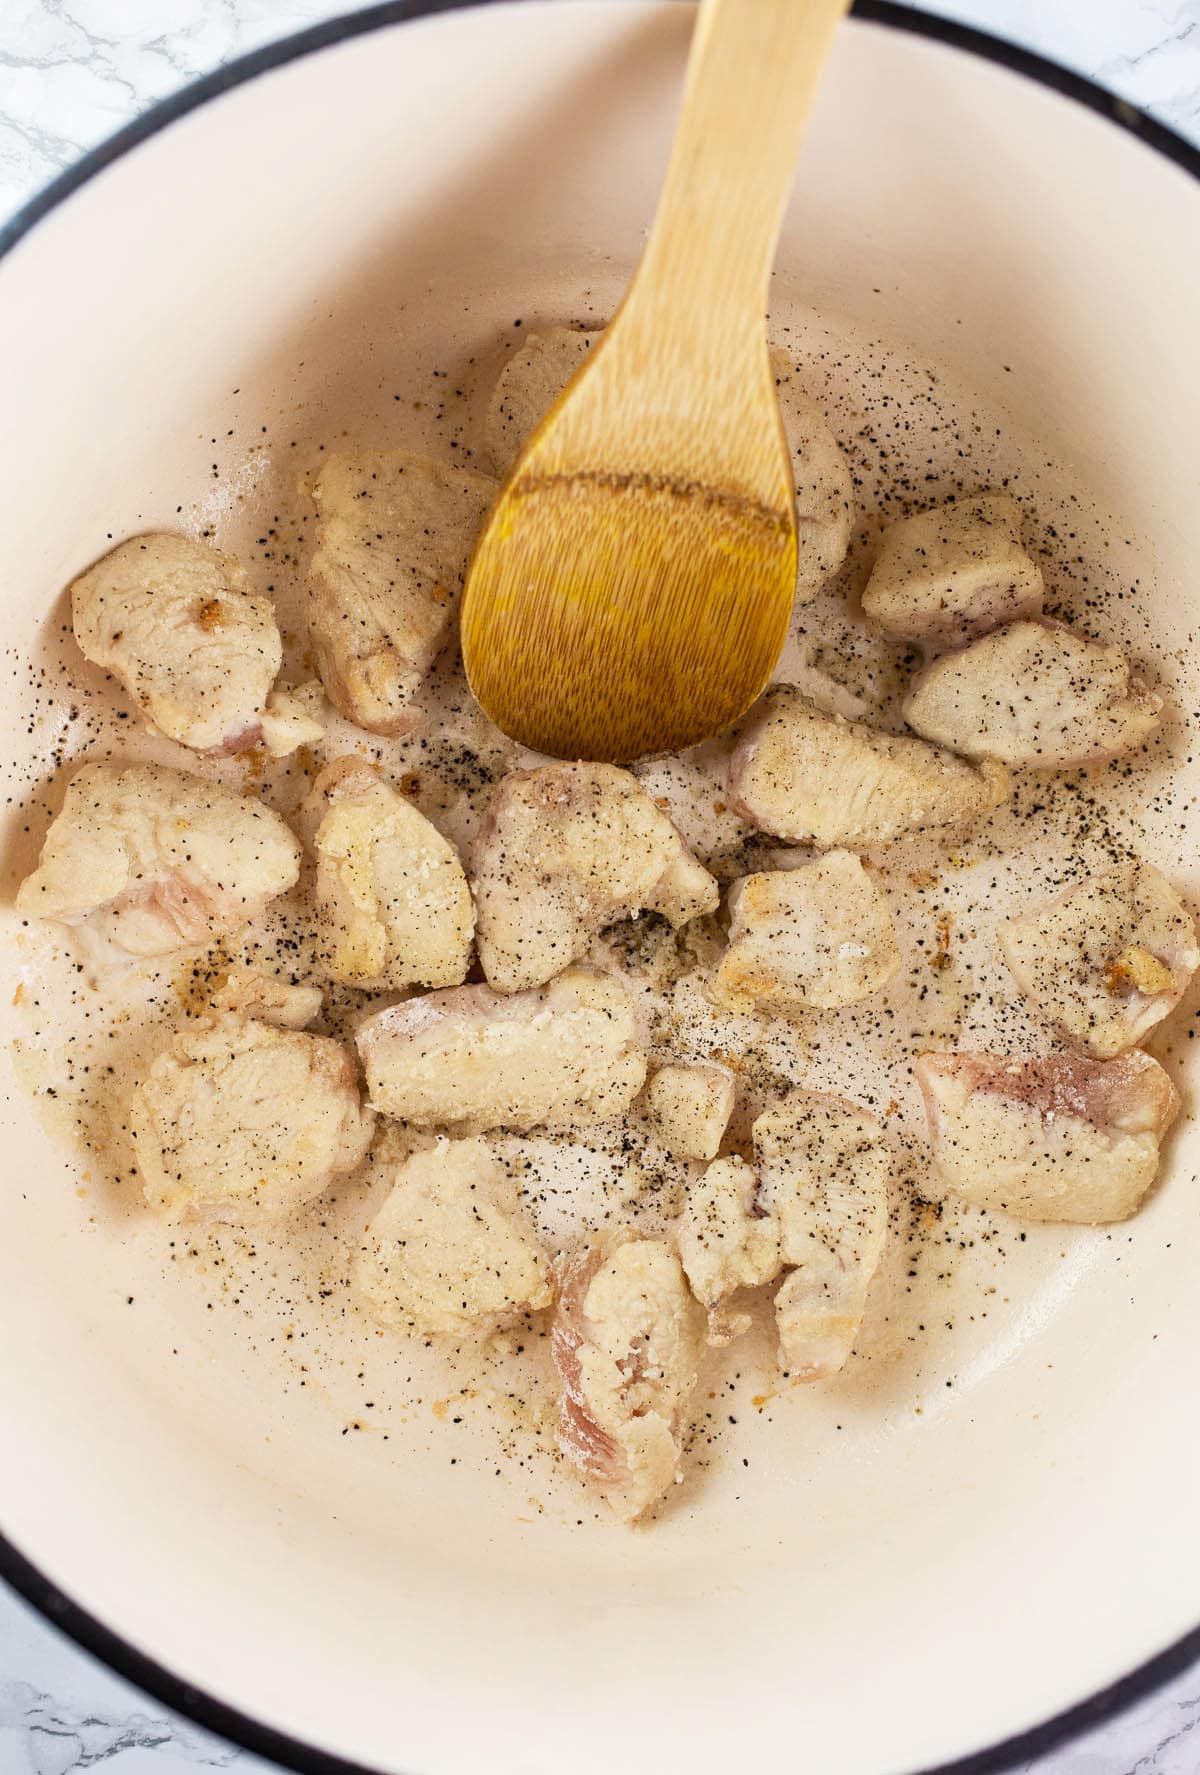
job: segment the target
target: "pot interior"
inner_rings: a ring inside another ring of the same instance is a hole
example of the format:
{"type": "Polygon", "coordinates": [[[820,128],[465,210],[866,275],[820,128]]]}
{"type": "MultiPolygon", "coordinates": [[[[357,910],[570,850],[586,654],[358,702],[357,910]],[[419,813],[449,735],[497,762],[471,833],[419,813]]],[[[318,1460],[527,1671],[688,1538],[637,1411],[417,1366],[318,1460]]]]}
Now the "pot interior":
{"type": "MultiPolygon", "coordinates": [[[[0,1003],[7,1059],[0,1416],[21,1439],[0,1486],[0,1521],[16,1547],[85,1608],[190,1683],[293,1737],[383,1770],[534,1775],[569,1759],[577,1771],[751,1766],[794,1746],[826,1775],[900,1775],[995,1743],[1080,1700],[1192,1630],[1200,1613],[1199,1438],[1185,1399],[1200,1333],[1193,1255],[1197,1133],[1183,1118],[1152,1198],[1132,1223],[1094,1230],[953,1219],[901,1227],[858,1354],[838,1381],[810,1389],[773,1387],[763,1339],[715,1361],[688,1482],[653,1526],[629,1533],[598,1516],[503,1396],[472,1396],[462,1371],[327,1304],[313,1247],[298,1233],[264,1255],[166,1232],[77,1148],[87,992],[9,910],[0,1003]]],[[[333,448],[393,443],[470,457],[490,380],[523,331],[548,322],[600,325],[619,300],[651,216],[677,106],[692,11],[672,4],[528,0],[380,27],[266,72],[190,112],[111,163],[37,225],[0,268],[0,318],[10,349],[0,460],[0,548],[8,612],[0,729],[10,768],[3,851],[7,894],[31,864],[71,763],[90,749],[144,745],[119,727],[102,680],[74,652],[62,587],[114,537],[177,524],[239,550],[289,618],[294,675],[306,670],[296,603],[313,522],[301,481],[333,448]]],[[[1098,634],[1122,638],[1169,694],[1173,711],[1150,759],[1056,800],[1053,823],[1013,819],[1006,843],[1024,886],[1053,878],[1064,846],[1105,845],[1105,821],[1200,899],[1191,732],[1200,685],[1193,598],[1200,237],[1195,182],[1128,132],[1002,67],[896,29],[851,21],[823,85],[781,244],[769,324],[796,377],[824,406],[860,477],[859,579],[881,511],[1004,483],[1022,495],[1055,604],[1098,634]]],[[[986,941],[1003,872],[967,855],[951,893],[962,942],[986,941]]],[[[1195,994],[1151,1046],[1193,1098],[1195,994]]],[[[131,1053],[117,1033],[89,1061],[125,1077],[131,1053]]]]}

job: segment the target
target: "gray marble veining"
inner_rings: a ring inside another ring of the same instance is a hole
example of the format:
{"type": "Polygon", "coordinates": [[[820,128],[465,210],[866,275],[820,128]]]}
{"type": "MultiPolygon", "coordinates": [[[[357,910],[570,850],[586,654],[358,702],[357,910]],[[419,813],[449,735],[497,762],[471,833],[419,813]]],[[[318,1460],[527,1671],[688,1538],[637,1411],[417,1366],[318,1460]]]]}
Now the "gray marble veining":
{"type": "Polygon", "coordinates": [[[159,1767],[192,1765],[207,1768],[229,1768],[238,1762],[244,1770],[250,1766],[235,1748],[198,1731],[179,1720],[121,1706],[99,1711],[72,1707],[26,1682],[17,1681],[0,1685],[0,1754],[5,1755],[5,1769],[33,1775],[64,1775],[105,1765],[112,1771],[129,1764],[129,1752],[153,1754],[159,1767]],[[156,1753],[170,1753],[170,1765],[156,1753]]]}
{"type": "MultiPolygon", "coordinates": [[[[349,7],[322,0],[0,0],[0,221],[64,166],[158,98],[239,54],[349,7]]],[[[0,1589],[0,1775],[70,1775],[97,1769],[108,1775],[193,1775],[197,1769],[234,1769],[238,1775],[266,1775],[266,1765],[174,1716],[73,1647],[15,1597],[0,1589]]],[[[1200,0],[940,0],[927,8],[1016,40],[1090,75],[1194,138],[1200,138],[1200,0]]],[[[1194,1670],[1108,1726],[1027,1767],[1023,1775],[1200,1775],[1200,1670],[1194,1670]]]]}

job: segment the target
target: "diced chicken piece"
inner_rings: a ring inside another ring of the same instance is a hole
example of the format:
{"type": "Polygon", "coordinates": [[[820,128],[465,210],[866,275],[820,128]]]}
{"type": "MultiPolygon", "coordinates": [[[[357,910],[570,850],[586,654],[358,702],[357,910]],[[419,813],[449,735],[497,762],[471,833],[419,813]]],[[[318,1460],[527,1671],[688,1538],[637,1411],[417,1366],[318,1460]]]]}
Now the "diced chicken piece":
{"type": "Polygon", "coordinates": [[[869,1287],[882,1255],[887,1231],[887,1189],[892,1160],[879,1122],[856,1104],[837,1098],[796,1089],[756,1120],[752,1130],[759,1180],[757,1207],[776,1225],[781,1263],[789,1270],[777,1292],[775,1304],[782,1370],[806,1381],[824,1378],[844,1367],[863,1321],[869,1287]]]}
{"type": "Polygon", "coordinates": [[[212,998],[213,1008],[219,1011],[237,1011],[282,1028],[301,1030],[320,1012],[323,995],[319,987],[295,984],[248,969],[234,971],[215,991],[212,998]]]}
{"type": "Polygon", "coordinates": [[[506,362],[495,384],[484,422],[484,448],[498,476],[507,475],[530,436],[576,371],[581,367],[601,333],[599,329],[584,330],[567,326],[553,326],[530,332],[506,362]]]}
{"type": "Polygon", "coordinates": [[[676,1229],[681,1261],[694,1295],[709,1315],[708,1342],[714,1345],[725,1345],[750,1327],[749,1314],[730,1310],[729,1299],[742,1287],[757,1286],[773,1279],[781,1267],[779,1221],[759,1206],[757,1173],[742,1158],[732,1157],[717,1160],[688,1188],[686,1207],[676,1229]]]}
{"type": "Polygon", "coordinates": [[[262,744],[272,758],[283,758],[303,746],[311,746],[324,736],[324,726],[317,713],[324,706],[324,694],[320,681],[315,679],[291,691],[274,690],[266,701],[260,722],[262,744]]]}
{"type": "Polygon", "coordinates": [[[676,927],[715,910],[719,900],[719,885],[689,852],[675,826],[628,772],[606,763],[562,763],[509,773],[495,790],[474,848],[472,867],[480,961],[491,986],[507,993],[542,984],[581,957],[601,928],[644,909],[660,914],[676,927]]]}
{"type": "Polygon", "coordinates": [[[552,1301],[550,1262],[523,1215],[517,1183],[482,1139],[440,1140],[429,1150],[417,1152],[390,1169],[391,1191],[371,1222],[353,1270],[355,1289],[375,1318],[383,1324],[407,1326],[428,1335],[463,1336],[489,1333],[526,1311],[546,1308],[552,1301]]]}
{"type": "Polygon", "coordinates": [[[1021,508],[1006,494],[980,493],[892,523],[881,535],[875,562],[862,598],[864,612],[884,629],[905,639],[937,645],[961,642],[1015,619],[1040,615],[1045,591],[1040,569],[1021,544],[1021,508]]]}
{"type": "Polygon", "coordinates": [[[917,733],[970,759],[997,759],[1009,765],[1043,769],[1067,769],[1110,760],[1142,744],[1158,725],[1164,702],[1133,674],[1122,649],[1083,637],[1059,623],[1027,621],[992,632],[960,652],[941,657],[916,677],[903,706],[905,719],[917,733]]]}
{"type": "Polygon", "coordinates": [[[299,728],[287,728],[280,719],[292,709],[285,692],[276,698],[271,690],[282,660],[282,643],[271,599],[251,594],[244,569],[234,558],[189,537],[167,533],[150,533],[127,539],[74,581],[71,590],[74,634],[84,657],[112,673],[123,685],[152,728],[185,746],[211,753],[241,752],[260,743],[269,724],[276,748],[286,752],[321,735],[321,726],[305,715],[299,728]]]}
{"type": "Polygon", "coordinates": [[[221,786],[163,766],[85,765],[70,782],[62,810],[48,830],[37,869],[20,886],[16,904],[21,913],[59,921],[79,930],[98,958],[112,952],[125,957],[155,957],[236,931],[258,917],[271,899],[293,886],[299,874],[300,846],[280,816],[260,802],[221,786]]]}
{"type": "Polygon", "coordinates": [[[793,842],[811,841],[823,847],[880,845],[912,831],[965,823],[986,814],[1007,798],[1010,780],[1003,766],[986,759],[977,769],[948,752],[909,737],[896,737],[823,712],[791,686],[779,685],[768,692],[747,721],[731,759],[727,788],[737,810],[766,832],[793,842]]]}
{"type": "Polygon", "coordinates": [[[322,680],[331,701],[343,716],[372,732],[389,735],[405,732],[415,723],[410,701],[448,636],[474,541],[497,489],[494,482],[467,469],[443,465],[405,451],[368,451],[329,458],[314,482],[313,494],[321,519],[319,543],[310,567],[307,615],[322,680]]]}
{"type": "Polygon", "coordinates": [[[719,1159],[689,1188],[686,1208],[676,1231],[681,1258],[694,1293],[709,1314],[709,1343],[725,1344],[749,1327],[749,1316],[730,1305],[738,1289],[772,1281],[782,1268],[788,1271],[777,1292],[775,1306],[782,1368],[802,1380],[823,1379],[845,1365],[862,1323],[869,1286],[880,1261],[886,1234],[890,1155],[878,1122],[858,1106],[839,1098],[796,1090],[756,1119],[752,1131],[756,1168],[739,1159],[719,1159]]]}
{"type": "Polygon", "coordinates": [[[999,927],[1000,946],[1018,985],[1043,1017],[1099,1058],[1108,1060],[1136,1044],[1177,1006],[1200,962],[1195,924],[1179,895],[1158,869],[1146,862],[1131,861],[1109,872],[1083,881],[1053,902],[999,927]]]}
{"type": "Polygon", "coordinates": [[[328,966],[333,977],[366,990],[453,986],[467,978],[475,914],[466,877],[456,849],[409,800],[390,786],[372,765],[350,755],[333,761],[315,781],[308,808],[320,818],[313,843],[317,860],[317,897],[323,935],[328,941],[328,966]]]}
{"type": "Polygon", "coordinates": [[[1156,1176],[1161,1139],[1179,1111],[1179,1098],[1166,1072],[1149,1056],[1136,1048],[1109,1062],[1060,1054],[1024,1062],[980,1053],[931,1053],[920,1056],[914,1069],[924,1096],[936,1173],[945,1185],[979,1207],[1005,1211],[1022,1218],[1095,1224],[1126,1218],[1136,1210],[1156,1176]]]}
{"type": "Polygon", "coordinates": [[[500,1127],[521,1131],[542,1125],[566,1127],[599,1121],[624,1111],[643,1086],[647,1067],[643,1033],[634,1001],[620,979],[572,969],[541,990],[502,996],[486,986],[469,986],[434,993],[381,1010],[361,1024],[357,1037],[373,1105],[386,1114],[419,1126],[474,1133],[500,1127]]]}
{"type": "Polygon", "coordinates": [[[709,984],[709,995],[715,1004],[738,1012],[757,1008],[784,1013],[806,1009],[840,1009],[886,986],[900,968],[901,958],[891,913],[884,895],[857,855],[840,849],[800,868],[754,874],[736,883],[728,899],[732,917],[729,946],[709,984]]]}
{"type": "Polygon", "coordinates": [[[356,1169],[365,1156],[372,1134],[372,1116],[362,1107],[352,1058],[339,1042],[277,1027],[234,1011],[199,1018],[176,1035],[134,1090],[129,1109],[129,1129],[147,1203],[167,1219],[201,1218],[247,1224],[278,1220],[322,1194],[335,1178],[356,1169]]]}
{"type": "Polygon", "coordinates": [[[656,1135],[673,1155],[698,1160],[714,1159],[733,1111],[735,1096],[735,1078],[730,1068],[716,1062],[670,1063],[657,1069],[646,1088],[643,1108],[646,1118],[656,1135]]]}
{"type": "Polygon", "coordinates": [[[586,1476],[595,1480],[615,1515],[630,1522],[647,1512],[680,1478],[680,1456],[688,1403],[696,1385],[705,1317],[690,1292],[678,1258],[665,1242],[632,1237],[621,1244],[603,1240],[560,1265],[560,1291],[552,1338],[553,1356],[563,1385],[558,1436],[565,1456],[586,1476]]]}
{"type": "Polygon", "coordinates": [[[853,481],[848,463],[819,405],[801,390],[792,370],[790,355],[775,347],[770,353],[777,383],[786,389],[783,401],[785,426],[795,477],[798,552],[797,597],[801,604],[811,598],[844,561],[849,546],[854,516],[853,481]]]}

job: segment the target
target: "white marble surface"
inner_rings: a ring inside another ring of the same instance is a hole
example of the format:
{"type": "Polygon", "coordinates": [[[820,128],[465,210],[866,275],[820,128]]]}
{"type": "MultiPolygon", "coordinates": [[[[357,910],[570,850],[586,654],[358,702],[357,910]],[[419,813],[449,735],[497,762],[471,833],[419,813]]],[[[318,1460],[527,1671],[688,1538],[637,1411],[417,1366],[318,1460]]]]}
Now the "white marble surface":
{"type": "MultiPolygon", "coordinates": [[[[0,0],[0,221],[64,166],[143,108],[196,76],[246,51],[347,8],[324,0],[0,0]]],[[[265,1765],[196,1729],[118,1680],[52,1630],[15,1598],[0,1590],[0,1775],[68,1775],[99,1768],[107,1775],[183,1775],[201,1768],[236,1769],[239,1775],[265,1775],[265,1765]]],[[[1022,42],[1090,75],[1192,136],[1200,139],[1200,0],[942,0],[931,9],[1022,42]]],[[[1110,1726],[1027,1768],[1023,1775],[1200,1775],[1200,1674],[1199,1669],[1110,1726]]]]}

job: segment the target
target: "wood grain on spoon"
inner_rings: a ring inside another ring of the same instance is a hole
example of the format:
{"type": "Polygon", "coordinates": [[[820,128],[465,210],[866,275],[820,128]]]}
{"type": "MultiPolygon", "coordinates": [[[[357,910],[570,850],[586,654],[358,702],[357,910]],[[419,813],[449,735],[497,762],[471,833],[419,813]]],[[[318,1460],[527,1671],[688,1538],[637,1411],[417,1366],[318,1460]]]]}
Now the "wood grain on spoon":
{"type": "Polygon", "coordinates": [[[619,761],[695,743],[734,721],[765,687],[785,639],[795,588],[797,550],[794,481],[768,354],[765,318],[770,271],[795,158],[821,69],[847,0],[701,0],[681,115],[657,215],[639,269],[613,322],[519,457],[477,545],[468,575],[462,614],[463,654],[472,691],[493,720],[512,737],[551,755],[619,761]]]}

